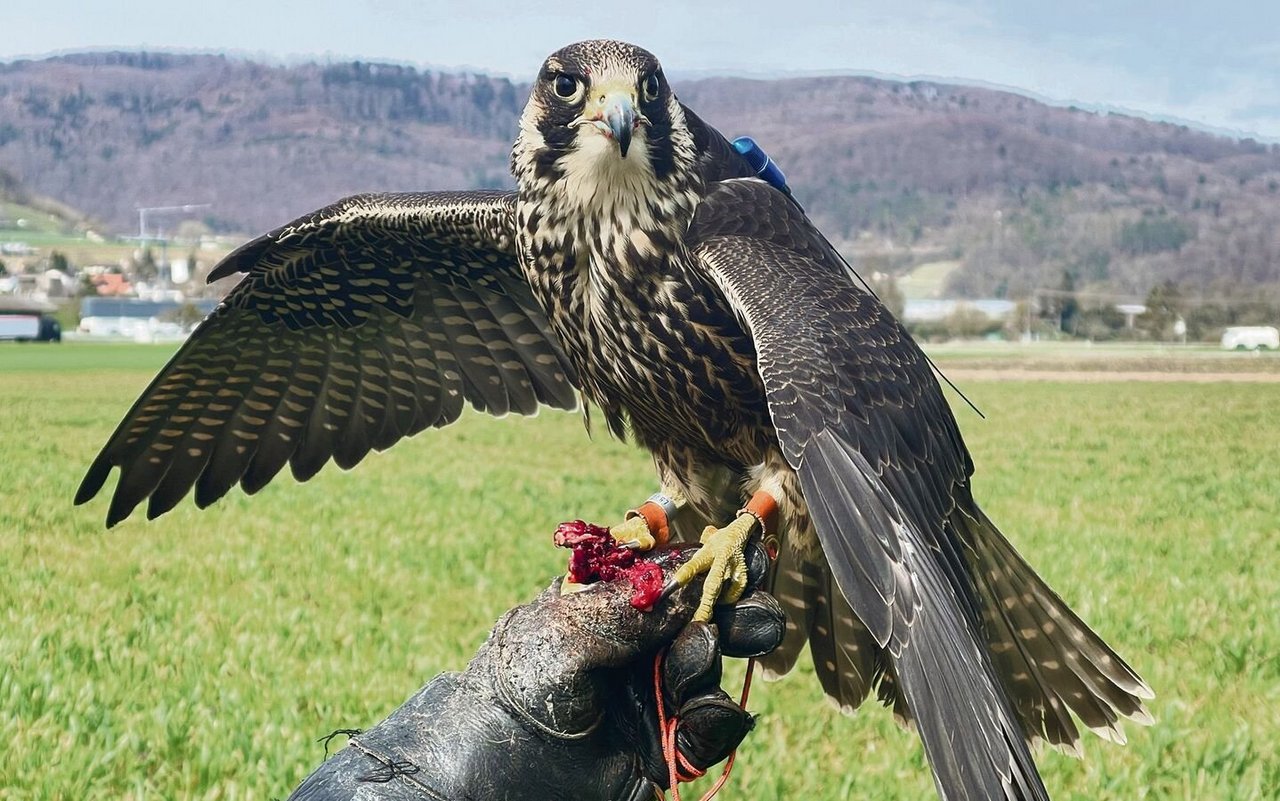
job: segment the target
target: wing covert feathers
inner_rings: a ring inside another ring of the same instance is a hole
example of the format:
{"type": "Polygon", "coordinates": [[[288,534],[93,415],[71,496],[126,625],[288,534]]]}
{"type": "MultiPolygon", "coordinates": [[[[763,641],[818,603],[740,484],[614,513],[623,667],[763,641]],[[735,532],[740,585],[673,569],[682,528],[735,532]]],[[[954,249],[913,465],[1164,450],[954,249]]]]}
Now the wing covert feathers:
{"type": "Polygon", "coordinates": [[[512,192],[357,195],[308,215],[235,250],[211,274],[211,280],[239,272],[248,274],[193,334],[140,397],[86,473],[75,501],[81,504],[99,493],[114,466],[122,468],[106,520],[113,526],[147,498],[149,518],[169,510],[194,487],[198,506],[208,506],[238,482],[249,494],[262,488],[288,463],[297,479],[306,481],[331,460],[346,469],[409,435],[456,420],[465,402],[491,414],[534,413],[540,404],[561,408],[576,406],[576,379],[524,277],[515,254],[512,192]]]}
{"type": "Polygon", "coordinates": [[[815,561],[783,554],[773,584],[792,621],[780,652],[764,662],[770,673],[787,672],[807,637],[824,690],[842,707],[857,705],[877,685],[879,698],[918,726],[942,799],[1047,799],[1030,754],[1029,741],[1045,740],[1070,751],[1079,738],[1070,713],[1107,739],[1121,740],[1118,718],[1150,721],[1141,701],[1151,693],[1139,677],[1046,586],[976,507],[968,490],[972,464],[949,408],[922,352],[876,299],[856,286],[853,276],[802,214],[766,185],[750,179],[721,183],[700,209],[689,238],[702,265],[752,336],[778,443],[797,476],[830,573],[815,561]],[[831,597],[832,578],[863,629],[846,624],[831,597]]]}

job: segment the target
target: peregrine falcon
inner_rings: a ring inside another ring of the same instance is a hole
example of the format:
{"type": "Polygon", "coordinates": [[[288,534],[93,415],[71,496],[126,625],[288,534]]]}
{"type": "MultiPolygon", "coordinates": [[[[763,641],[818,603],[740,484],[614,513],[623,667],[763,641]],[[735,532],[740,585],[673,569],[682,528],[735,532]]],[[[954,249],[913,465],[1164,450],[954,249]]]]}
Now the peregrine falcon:
{"type": "Polygon", "coordinates": [[[149,518],[173,508],[193,487],[199,507],[213,503],[237,483],[253,494],[288,464],[297,480],[308,480],[331,458],[344,469],[412,434],[456,421],[465,403],[494,414],[576,407],[579,396],[598,408],[612,434],[629,435],[653,455],[663,492],[613,530],[640,548],[708,522],[701,552],[679,580],[706,573],[703,617],[717,598],[741,591],[744,543],[757,536],[778,547],[771,587],[791,618],[787,640],[763,665],[772,674],[788,672],[807,641],[823,690],[843,708],[854,709],[872,692],[917,726],[942,799],[1047,799],[1028,746],[1039,740],[1075,752],[1079,722],[1108,740],[1123,741],[1119,718],[1150,721],[1142,701],[1152,695],[1143,680],[1044,583],[980,510],[971,493],[973,463],[927,359],[897,320],[870,294],[794,201],[757,173],[719,133],[678,101],[653,54],[617,41],[586,41],[563,48],[546,59],[532,87],[511,157],[517,191],[358,195],[308,215],[238,248],[209,277],[247,274],[145,390],[89,469],[76,499],[80,504],[97,495],[114,466],[121,470],[106,520],[113,526],[145,499],[149,518]]]}

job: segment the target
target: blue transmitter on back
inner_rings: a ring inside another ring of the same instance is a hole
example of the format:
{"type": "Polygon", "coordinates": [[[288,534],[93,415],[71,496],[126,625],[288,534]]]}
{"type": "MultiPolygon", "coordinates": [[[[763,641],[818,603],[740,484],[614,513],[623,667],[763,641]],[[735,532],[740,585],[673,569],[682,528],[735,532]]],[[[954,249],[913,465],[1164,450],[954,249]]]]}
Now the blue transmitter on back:
{"type": "Polygon", "coordinates": [[[778,166],[758,144],[755,140],[747,136],[742,136],[733,140],[732,145],[737,152],[742,155],[759,178],[765,181],[790,197],[791,191],[787,185],[785,175],[778,166]]]}

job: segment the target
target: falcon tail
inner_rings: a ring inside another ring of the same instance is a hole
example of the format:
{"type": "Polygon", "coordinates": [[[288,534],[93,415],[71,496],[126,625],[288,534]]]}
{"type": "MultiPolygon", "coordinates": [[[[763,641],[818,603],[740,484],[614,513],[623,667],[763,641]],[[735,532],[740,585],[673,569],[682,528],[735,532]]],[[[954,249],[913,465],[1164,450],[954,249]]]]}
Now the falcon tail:
{"type": "MultiPolygon", "coordinates": [[[[1045,742],[1071,756],[1082,756],[1077,719],[1103,739],[1121,744],[1126,740],[1119,720],[1126,717],[1143,726],[1153,722],[1142,701],[1154,695],[1140,677],[1054,593],[973,502],[967,499],[951,515],[949,525],[961,542],[982,613],[987,651],[1027,742],[1045,742]]],[[[849,714],[874,691],[904,724],[913,718],[895,672],[902,670],[856,617],[833,580],[823,554],[800,555],[786,547],[776,562],[770,587],[788,615],[787,635],[779,649],[759,661],[766,678],[777,678],[791,671],[807,641],[818,677],[828,698],[844,712],[849,714]]]]}
{"type": "Polygon", "coordinates": [[[785,611],[788,620],[784,640],[776,650],[757,660],[767,680],[777,679],[791,671],[807,641],[816,673],[826,696],[845,714],[852,714],[877,685],[884,703],[897,707],[896,712],[905,724],[907,714],[890,681],[882,681],[888,662],[886,653],[854,613],[837,586],[824,556],[818,551],[803,557],[790,548],[782,548],[775,565],[769,589],[785,611]]]}
{"type": "Polygon", "coordinates": [[[1142,701],[1155,695],[1133,669],[1084,623],[1026,562],[973,501],[958,504],[949,521],[965,546],[964,551],[980,601],[989,651],[1030,742],[1042,740],[1073,756],[1080,756],[1079,733],[1070,713],[1101,738],[1120,744],[1126,741],[1118,720],[1124,716],[1144,726],[1153,722],[1142,701]]]}

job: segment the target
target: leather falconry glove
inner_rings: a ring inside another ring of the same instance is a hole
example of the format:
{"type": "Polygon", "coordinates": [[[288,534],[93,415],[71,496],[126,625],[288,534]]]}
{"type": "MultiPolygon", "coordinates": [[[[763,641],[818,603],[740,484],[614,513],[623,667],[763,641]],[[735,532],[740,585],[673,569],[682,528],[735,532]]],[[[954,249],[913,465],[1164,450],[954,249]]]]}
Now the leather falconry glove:
{"type": "MultiPolygon", "coordinates": [[[[514,800],[639,801],[653,798],[669,783],[661,746],[654,678],[655,657],[666,648],[660,669],[667,713],[679,717],[675,746],[686,762],[702,771],[726,758],[751,730],[753,718],[720,688],[722,655],[743,658],[762,655],[778,647],[786,620],[775,599],[761,591],[750,592],[735,604],[718,607],[712,624],[690,623],[700,597],[700,580],[684,587],[646,612],[631,606],[632,588],[626,580],[594,583],[581,592],[561,595],[559,579],[530,603],[507,611],[464,671],[439,675],[376,727],[351,737],[346,747],[326,761],[289,796],[296,801],[332,801],[352,799],[481,801],[514,800]]],[[[768,563],[762,549],[753,545],[748,557],[750,588],[759,585],[768,563]]],[[[667,579],[687,556],[678,550],[649,555],[667,579]]]]}

